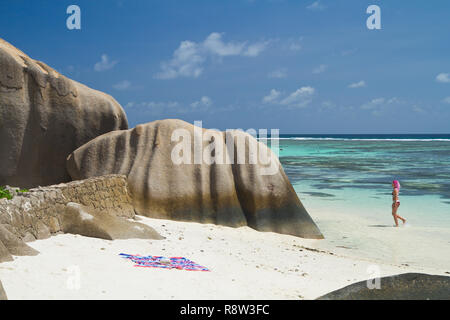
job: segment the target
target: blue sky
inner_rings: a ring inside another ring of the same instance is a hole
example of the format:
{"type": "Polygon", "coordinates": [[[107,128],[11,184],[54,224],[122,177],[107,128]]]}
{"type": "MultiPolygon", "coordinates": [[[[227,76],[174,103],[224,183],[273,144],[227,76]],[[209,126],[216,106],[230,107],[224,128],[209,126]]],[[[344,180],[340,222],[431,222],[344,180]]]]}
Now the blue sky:
{"type": "Polygon", "coordinates": [[[131,126],[164,118],[179,118],[187,121],[202,120],[204,127],[224,129],[229,128],[279,128],[281,133],[450,133],[450,2],[443,0],[428,1],[302,0],[178,0],[94,0],[12,1],[0,0],[0,36],[32,57],[45,62],[70,78],[114,96],[125,109],[131,126]],[[366,26],[366,8],[372,4],[380,5],[382,30],[369,30],[366,26]],[[66,26],[66,7],[76,3],[81,9],[81,30],[68,30],[66,26]]]}

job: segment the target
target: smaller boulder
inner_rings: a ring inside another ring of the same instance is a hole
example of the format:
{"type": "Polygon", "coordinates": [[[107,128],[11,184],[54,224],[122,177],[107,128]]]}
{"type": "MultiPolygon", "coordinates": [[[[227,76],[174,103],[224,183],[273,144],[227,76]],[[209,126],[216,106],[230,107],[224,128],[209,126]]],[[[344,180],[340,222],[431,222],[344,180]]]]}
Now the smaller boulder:
{"type": "Polygon", "coordinates": [[[46,239],[50,237],[51,235],[49,228],[41,221],[38,221],[36,224],[35,229],[36,227],[36,238],[39,240],[46,239]]]}
{"type": "Polygon", "coordinates": [[[6,292],[5,292],[1,282],[0,280],[0,300],[8,300],[7,297],[6,292]]]}
{"type": "Polygon", "coordinates": [[[13,258],[4,244],[0,241],[0,263],[9,261],[13,261],[13,258]]]}
{"type": "MultiPolygon", "coordinates": [[[[39,254],[39,252],[27,245],[24,241],[20,239],[9,230],[7,225],[0,225],[0,244],[2,243],[6,248],[10,255],[23,256],[33,256],[39,254]]],[[[0,252],[2,252],[2,248],[0,245],[0,252]]],[[[3,256],[0,254],[0,258],[3,256]]],[[[6,260],[8,257],[6,254],[6,260]]]]}
{"type": "Polygon", "coordinates": [[[61,220],[62,229],[64,233],[78,234],[84,236],[109,240],[138,238],[139,239],[150,239],[159,240],[165,238],[160,235],[152,228],[142,223],[132,222],[121,217],[114,216],[107,213],[84,206],[77,203],[70,202],[66,206],[64,214],[61,220]]]}
{"type": "Polygon", "coordinates": [[[450,277],[444,276],[423,274],[419,273],[406,273],[397,275],[380,278],[380,288],[369,289],[367,285],[367,281],[363,281],[355,283],[322,296],[318,300],[450,300],[450,277]]]}

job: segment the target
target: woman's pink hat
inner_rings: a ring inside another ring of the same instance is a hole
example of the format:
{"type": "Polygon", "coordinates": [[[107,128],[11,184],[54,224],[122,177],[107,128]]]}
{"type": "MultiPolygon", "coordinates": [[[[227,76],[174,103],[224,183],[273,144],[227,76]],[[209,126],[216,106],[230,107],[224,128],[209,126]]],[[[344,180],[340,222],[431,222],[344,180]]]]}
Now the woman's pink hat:
{"type": "Polygon", "coordinates": [[[400,189],[400,184],[398,180],[393,180],[394,188],[400,189]]]}

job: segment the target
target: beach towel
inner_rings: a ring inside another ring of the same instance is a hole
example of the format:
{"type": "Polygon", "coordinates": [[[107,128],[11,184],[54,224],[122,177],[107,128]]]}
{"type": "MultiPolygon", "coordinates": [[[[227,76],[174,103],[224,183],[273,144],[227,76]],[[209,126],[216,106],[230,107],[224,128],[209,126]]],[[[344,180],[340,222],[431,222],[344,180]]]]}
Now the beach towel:
{"type": "Polygon", "coordinates": [[[172,257],[168,258],[160,256],[149,256],[133,255],[121,253],[122,254],[118,254],[123,258],[128,259],[134,262],[136,267],[147,267],[156,268],[175,269],[191,271],[210,271],[209,269],[183,257],[172,257]]]}

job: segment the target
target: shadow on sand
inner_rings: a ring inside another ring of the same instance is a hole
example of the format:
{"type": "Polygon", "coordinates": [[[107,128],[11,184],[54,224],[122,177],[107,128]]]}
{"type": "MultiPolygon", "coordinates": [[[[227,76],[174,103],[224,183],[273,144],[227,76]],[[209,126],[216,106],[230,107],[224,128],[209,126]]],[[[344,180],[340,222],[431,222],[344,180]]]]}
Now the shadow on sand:
{"type": "Polygon", "coordinates": [[[367,227],[382,228],[392,228],[395,226],[391,225],[370,225],[367,227]]]}

